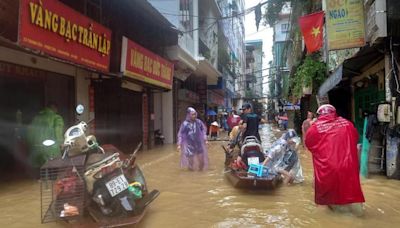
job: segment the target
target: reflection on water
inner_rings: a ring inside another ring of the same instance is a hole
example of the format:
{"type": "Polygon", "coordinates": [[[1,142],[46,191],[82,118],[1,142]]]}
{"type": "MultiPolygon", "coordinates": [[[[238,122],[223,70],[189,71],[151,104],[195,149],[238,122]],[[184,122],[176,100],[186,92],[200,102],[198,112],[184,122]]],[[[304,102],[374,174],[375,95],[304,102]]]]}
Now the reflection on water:
{"type": "MultiPolygon", "coordinates": [[[[395,226],[400,223],[400,206],[397,202],[400,197],[400,181],[394,180],[388,180],[382,176],[375,176],[367,180],[363,180],[362,185],[366,200],[366,212],[364,218],[359,218],[348,215],[336,214],[324,207],[315,205],[312,184],[312,167],[311,154],[301,149],[301,158],[305,180],[302,184],[290,186],[282,186],[273,191],[264,192],[256,191],[247,191],[234,189],[224,177],[223,168],[224,154],[220,146],[225,141],[215,141],[209,146],[210,168],[207,172],[191,172],[179,169],[179,155],[176,151],[175,146],[169,145],[153,150],[139,154],[138,161],[141,165],[150,189],[155,188],[160,190],[161,194],[151,205],[145,217],[137,227],[143,228],[152,227],[372,227],[395,226]]],[[[67,227],[65,223],[40,225],[40,216],[39,185],[33,181],[22,181],[9,184],[3,184],[0,188],[0,227],[67,227]]],[[[263,144],[266,147],[272,143],[274,139],[275,132],[269,125],[261,128],[263,144]]]]}

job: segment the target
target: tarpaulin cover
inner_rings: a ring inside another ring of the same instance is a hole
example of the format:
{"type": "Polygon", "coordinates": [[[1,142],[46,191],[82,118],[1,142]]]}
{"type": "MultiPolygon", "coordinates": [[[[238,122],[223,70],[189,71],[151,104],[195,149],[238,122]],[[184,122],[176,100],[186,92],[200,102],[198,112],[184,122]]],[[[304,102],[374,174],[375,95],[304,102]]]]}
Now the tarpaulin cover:
{"type": "Polygon", "coordinates": [[[315,181],[315,200],[316,204],[325,205],[337,205],[364,202],[364,197],[361,189],[359,175],[359,167],[357,149],[358,134],[356,129],[351,122],[341,117],[337,116],[335,110],[331,113],[323,113],[313,125],[307,131],[305,142],[307,147],[311,152],[313,156],[313,160],[315,181]]]}
{"type": "Polygon", "coordinates": [[[272,145],[266,152],[266,156],[270,158],[270,161],[268,165],[274,172],[278,172],[280,169],[284,169],[288,168],[286,159],[290,157],[295,159],[294,165],[289,169],[289,173],[294,177],[293,183],[301,183],[305,180],[302,171],[302,169],[299,156],[297,154],[297,147],[293,148],[288,144],[288,140],[292,138],[297,138],[297,134],[294,130],[290,129],[289,131],[285,133],[276,141],[272,145]],[[290,153],[296,153],[294,157],[290,156],[290,153]]]}

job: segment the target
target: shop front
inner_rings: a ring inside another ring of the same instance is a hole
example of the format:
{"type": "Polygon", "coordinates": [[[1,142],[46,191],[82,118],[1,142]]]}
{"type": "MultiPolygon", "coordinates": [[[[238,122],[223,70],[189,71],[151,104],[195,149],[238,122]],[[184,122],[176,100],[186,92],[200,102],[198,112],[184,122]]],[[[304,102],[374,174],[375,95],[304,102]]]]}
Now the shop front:
{"type": "Polygon", "coordinates": [[[57,105],[59,114],[63,117],[65,124],[69,124],[73,122],[74,118],[73,107],[75,102],[74,85],[74,78],[64,75],[5,62],[0,62],[0,137],[1,141],[0,146],[0,167],[1,171],[8,171],[16,169],[22,171],[29,166],[29,150],[26,139],[27,128],[34,117],[44,108],[46,104],[52,103],[57,105]]]}
{"type": "Polygon", "coordinates": [[[178,93],[178,99],[179,103],[178,108],[178,127],[186,118],[186,112],[188,107],[192,107],[196,109],[197,110],[198,109],[197,104],[199,104],[200,98],[198,94],[190,90],[186,89],[180,89],[178,93]]]}
{"type": "MultiPolygon", "coordinates": [[[[386,90],[390,91],[389,84],[385,85],[385,75],[389,75],[385,71],[385,54],[379,51],[381,47],[375,47],[365,46],[353,56],[345,60],[329,77],[321,86],[319,90],[319,97],[321,102],[325,96],[325,103],[329,103],[335,106],[338,114],[339,115],[352,121],[357,129],[359,136],[359,143],[364,145],[368,154],[367,159],[369,173],[382,173],[384,170],[384,156],[385,138],[389,135],[385,133],[387,125],[383,124],[372,124],[373,120],[366,126],[365,121],[370,118],[376,118],[379,104],[386,103],[386,90]],[[363,135],[368,128],[374,129],[369,135],[367,140],[363,135]]],[[[362,167],[368,167],[365,163],[362,167]]]]}
{"type": "MultiPolygon", "coordinates": [[[[30,165],[29,155],[30,151],[27,141],[26,132],[33,118],[49,104],[55,104],[64,121],[65,129],[76,122],[75,106],[79,103],[89,106],[89,77],[100,72],[108,72],[111,31],[83,15],[57,1],[44,0],[40,2],[31,0],[22,0],[15,4],[5,4],[6,10],[10,12],[17,12],[6,17],[0,16],[0,22],[14,20],[20,25],[14,30],[9,30],[0,37],[0,130],[1,141],[0,170],[22,176],[29,175],[30,165]]],[[[78,118],[88,121],[89,117],[89,111],[78,118]]]]}
{"type": "Polygon", "coordinates": [[[123,75],[120,81],[124,84],[123,88],[121,106],[121,129],[127,137],[123,144],[133,148],[139,141],[143,142],[144,148],[150,148],[154,143],[154,130],[160,129],[162,134],[166,136],[168,142],[172,143],[173,128],[172,97],[172,92],[167,92],[172,89],[172,83],[174,67],[173,64],[163,58],[148,50],[126,37],[122,37],[121,71],[123,75]]]}

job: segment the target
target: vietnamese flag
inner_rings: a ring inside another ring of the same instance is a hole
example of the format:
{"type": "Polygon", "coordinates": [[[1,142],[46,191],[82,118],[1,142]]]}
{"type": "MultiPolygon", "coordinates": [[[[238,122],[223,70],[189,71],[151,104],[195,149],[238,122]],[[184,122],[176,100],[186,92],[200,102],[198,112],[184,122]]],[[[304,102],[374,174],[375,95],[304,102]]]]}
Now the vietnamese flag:
{"type": "Polygon", "coordinates": [[[319,12],[300,17],[299,20],[299,25],[304,38],[308,54],[317,51],[322,47],[323,43],[323,31],[324,17],[324,13],[325,12],[321,11],[319,12]]]}

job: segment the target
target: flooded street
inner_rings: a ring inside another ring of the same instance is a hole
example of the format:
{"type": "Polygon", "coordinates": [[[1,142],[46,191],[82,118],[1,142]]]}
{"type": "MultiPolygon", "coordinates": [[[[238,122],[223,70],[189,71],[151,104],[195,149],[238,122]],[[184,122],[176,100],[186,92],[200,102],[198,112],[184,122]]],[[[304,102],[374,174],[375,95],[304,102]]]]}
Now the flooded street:
{"type": "MultiPolygon", "coordinates": [[[[179,168],[179,155],[174,146],[170,144],[138,155],[138,161],[144,172],[149,188],[160,190],[161,194],[151,205],[145,217],[137,227],[281,227],[374,227],[395,226],[400,223],[400,206],[397,202],[400,197],[400,181],[387,179],[383,176],[375,176],[361,182],[366,200],[366,212],[364,217],[358,218],[350,215],[336,214],[324,207],[317,207],[314,203],[314,194],[312,186],[312,166],[311,155],[302,149],[300,154],[305,182],[298,185],[285,186],[281,185],[275,191],[247,191],[234,189],[224,175],[224,154],[220,145],[227,141],[216,141],[210,143],[209,149],[210,163],[210,169],[205,172],[190,172],[179,168]]],[[[34,181],[17,181],[8,183],[2,183],[0,190],[0,227],[68,227],[65,223],[40,224],[40,199],[39,184],[34,181]]],[[[265,147],[272,142],[268,136],[275,132],[270,126],[263,126],[263,131],[265,147]]]]}

